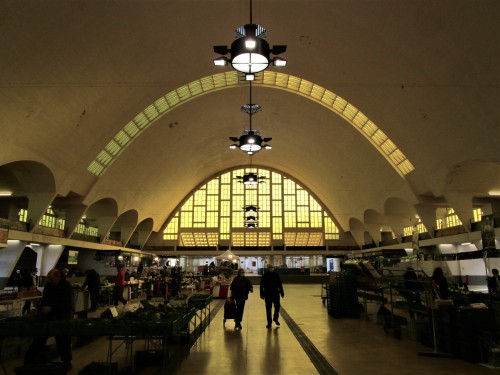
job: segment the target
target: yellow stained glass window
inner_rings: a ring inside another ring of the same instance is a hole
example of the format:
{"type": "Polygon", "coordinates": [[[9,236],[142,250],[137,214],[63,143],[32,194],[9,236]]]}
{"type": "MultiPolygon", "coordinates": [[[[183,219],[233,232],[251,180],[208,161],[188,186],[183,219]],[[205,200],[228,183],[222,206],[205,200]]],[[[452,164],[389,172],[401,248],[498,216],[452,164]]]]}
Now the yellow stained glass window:
{"type": "Polygon", "coordinates": [[[219,196],[217,195],[208,195],[207,198],[207,210],[210,211],[218,211],[219,205],[219,196]]]}
{"type": "Polygon", "coordinates": [[[304,188],[288,177],[262,168],[244,168],[226,172],[210,180],[186,200],[181,209],[164,229],[164,241],[177,241],[184,246],[213,246],[214,241],[230,240],[233,246],[270,246],[271,237],[275,240],[285,240],[284,229],[294,231],[287,239],[301,246],[316,246],[323,244],[324,240],[339,240],[339,230],[323,208],[304,188]],[[250,172],[266,178],[256,186],[242,184],[242,175],[250,172]],[[255,216],[258,230],[246,228],[249,216],[255,216]],[[247,214],[244,209],[249,206],[257,206],[257,213],[247,214]],[[195,232],[190,233],[189,228],[196,228],[195,232]],[[178,233],[182,227],[182,236],[178,233]],[[319,232],[310,232],[313,228],[319,232]],[[248,234],[244,231],[254,231],[248,234]]]}
{"type": "Polygon", "coordinates": [[[230,201],[227,200],[219,202],[221,203],[221,208],[220,215],[224,217],[230,216],[230,207],[231,209],[230,201]]]}
{"type": "Polygon", "coordinates": [[[230,229],[230,218],[228,217],[223,217],[225,218],[221,218],[221,223],[220,230],[221,234],[227,235],[228,237],[223,239],[229,239],[230,229]]]}
{"type": "Polygon", "coordinates": [[[286,211],[288,212],[284,212],[284,219],[285,227],[290,228],[292,228],[297,226],[296,213],[295,211],[286,211]]]}
{"type": "Polygon", "coordinates": [[[281,200],[282,198],[282,185],[280,184],[274,184],[272,187],[272,199],[275,200],[281,200]]]}
{"type": "Polygon", "coordinates": [[[275,216],[282,216],[283,207],[282,202],[282,201],[273,200],[272,210],[272,214],[275,216]]]}
{"type": "Polygon", "coordinates": [[[314,212],[310,212],[310,227],[313,228],[320,228],[323,226],[322,223],[322,212],[320,211],[312,211],[314,212]]]}
{"type": "Polygon", "coordinates": [[[296,209],[296,199],[295,195],[286,195],[283,197],[284,201],[284,210],[287,211],[295,211],[296,209]]]}
{"type": "Polygon", "coordinates": [[[283,231],[283,222],[282,217],[273,217],[273,234],[281,234],[283,231]]]}
{"type": "Polygon", "coordinates": [[[203,205],[206,203],[206,186],[203,187],[195,193],[194,198],[194,206],[203,205]]]}
{"type": "Polygon", "coordinates": [[[325,212],[324,216],[324,220],[325,230],[324,228],[325,235],[325,239],[330,240],[338,240],[340,236],[338,228],[330,217],[325,212]]]}
{"type": "Polygon", "coordinates": [[[229,200],[231,197],[231,186],[228,184],[222,184],[221,187],[221,193],[220,198],[223,200],[229,200]]]}
{"type": "Polygon", "coordinates": [[[301,189],[297,189],[296,197],[296,201],[298,206],[309,206],[309,195],[307,191],[301,189]]]}
{"type": "Polygon", "coordinates": [[[164,240],[176,240],[178,239],[179,221],[179,213],[177,213],[167,226],[164,231],[164,240]]]}

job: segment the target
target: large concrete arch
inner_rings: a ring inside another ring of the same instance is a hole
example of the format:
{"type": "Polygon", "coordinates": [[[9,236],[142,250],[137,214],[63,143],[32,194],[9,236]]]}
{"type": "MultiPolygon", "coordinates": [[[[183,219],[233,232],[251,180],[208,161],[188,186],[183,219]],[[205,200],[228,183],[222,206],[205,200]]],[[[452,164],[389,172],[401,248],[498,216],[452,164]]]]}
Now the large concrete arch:
{"type": "MultiPolygon", "coordinates": [[[[270,71],[266,71],[254,80],[255,85],[283,90],[306,98],[329,109],[352,126],[379,151],[400,176],[404,176],[414,170],[413,165],[389,137],[372,121],[355,106],[336,94],[316,84],[294,76],[270,71]]],[[[86,169],[97,176],[102,175],[106,169],[126,148],[136,138],[146,129],[163,116],[181,105],[203,95],[225,89],[237,87],[247,83],[237,72],[233,71],[205,77],[182,86],[168,93],[157,100],[137,115],[116,134],[99,153],[86,169]]]]}

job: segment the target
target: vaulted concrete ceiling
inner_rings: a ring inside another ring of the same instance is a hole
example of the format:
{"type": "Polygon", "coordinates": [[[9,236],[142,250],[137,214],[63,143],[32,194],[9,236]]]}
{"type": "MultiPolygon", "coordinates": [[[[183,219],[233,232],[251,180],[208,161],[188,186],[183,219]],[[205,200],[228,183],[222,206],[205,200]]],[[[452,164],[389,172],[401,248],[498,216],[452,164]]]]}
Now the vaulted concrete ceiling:
{"type": "MultiPolygon", "coordinates": [[[[409,213],[408,207],[448,199],[456,205],[500,189],[500,67],[500,6],[498,1],[415,1],[253,0],[253,21],[267,28],[269,44],[287,44],[288,67],[268,69],[303,81],[306,86],[302,91],[284,90],[258,80],[254,85],[253,101],[263,106],[263,111],[253,117],[253,126],[272,139],[273,150],[260,152],[253,159],[254,164],[283,171],[310,189],[330,211],[344,230],[349,231],[351,221],[377,225],[397,211],[393,202],[402,202],[399,212],[409,213]],[[307,94],[307,84],[315,85],[343,99],[370,120],[405,156],[415,169],[406,175],[399,172],[381,152],[388,143],[376,146],[346,118],[307,94]],[[385,210],[390,201],[391,213],[385,210]]],[[[86,169],[125,126],[160,98],[193,82],[232,70],[213,66],[213,45],[231,45],[236,27],[249,22],[249,2],[229,0],[48,1],[0,1],[0,166],[25,159],[41,163],[53,173],[58,196],[80,195],[86,206],[106,197],[117,201],[119,214],[135,209],[139,222],[151,218],[157,231],[182,200],[197,186],[219,172],[248,164],[250,159],[239,151],[230,150],[228,136],[239,136],[248,125],[248,116],[240,111],[240,106],[250,101],[248,84],[231,85],[192,97],[161,116],[130,142],[98,177],[86,169]]]]}

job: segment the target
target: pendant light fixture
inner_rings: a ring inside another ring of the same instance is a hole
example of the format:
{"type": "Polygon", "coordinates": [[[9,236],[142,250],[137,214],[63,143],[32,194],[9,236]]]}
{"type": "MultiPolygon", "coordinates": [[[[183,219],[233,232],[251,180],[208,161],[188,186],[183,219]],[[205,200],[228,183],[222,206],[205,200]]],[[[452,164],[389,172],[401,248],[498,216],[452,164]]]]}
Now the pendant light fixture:
{"type": "Polygon", "coordinates": [[[229,49],[227,46],[213,46],[214,52],[223,55],[213,60],[215,66],[225,66],[229,64],[236,70],[245,74],[246,80],[251,81],[255,79],[255,74],[265,70],[271,64],[279,67],[286,66],[287,62],[285,59],[278,57],[271,57],[271,54],[278,55],[285,52],[287,47],[286,45],[275,45],[271,49],[267,40],[267,32],[265,28],[259,25],[253,23],[252,10],[252,0],[250,0],[250,23],[239,27],[236,31],[236,38],[229,49]],[[231,54],[229,58],[225,55],[231,54]]]}
{"type": "MultiPolygon", "coordinates": [[[[254,186],[261,183],[265,183],[266,176],[259,176],[255,173],[251,172],[247,173],[246,173],[241,176],[236,176],[238,180],[239,183],[242,183],[248,186],[254,186]]],[[[250,168],[248,169],[252,170],[252,155],[250,155],[250,168]]]]}
{"type": "Polygon", "coordinates": [[[252,117],[254,113],[258,112],[262,109],[260,105],[252,103],[252,82],[249,82],[250,86],[250,103],[243,106],[241,108],[242,111],[248,113],[250,118],[249,125],[249,129],[245,129],[240,137],[229,137],[230,141],[236,142],[229,146],[232,149],[239,149],[244,152],[251,156],[257,153],[262,149],[270,149],[273,147],[266,142],[271,142],[272,138],[262,138],[259,131],[252,128],[252,117]]]}
{"type": "MultiPolygon", "coordinates": [[[[244,226],[247,228],[254,228],[258,227],[258,207],[252,205],[248,205],[243,208],[244,210],[244,226]]],[[[254,193],[256,192],[255,189],[250,189],[250,191],[246,191],[251,195],[249,197],[251,202],[256,200],[254,193]]]]}

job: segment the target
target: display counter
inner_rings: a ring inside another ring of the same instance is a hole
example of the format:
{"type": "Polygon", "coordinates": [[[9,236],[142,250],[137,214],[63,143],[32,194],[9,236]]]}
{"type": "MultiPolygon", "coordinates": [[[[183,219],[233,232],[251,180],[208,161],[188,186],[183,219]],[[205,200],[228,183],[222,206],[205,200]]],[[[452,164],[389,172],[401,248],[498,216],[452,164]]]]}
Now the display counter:
{"type": "Polygon", "coordinates": [[[130,300],[140,298],[143,292],[142,286],[143,282],[142,280],[131,280],[126,282],[124,289],[123,296],[126,300],[130,300]]]}
{"type": "Polygon", "coordinates": [[[21,298],[9,299],[4,299],[0,300],[0,317],[20,317],[22,314],[22,309],[26,301],[36,301],[41,299],[41,296],[34,296],[32,297],[21,298]]]}

